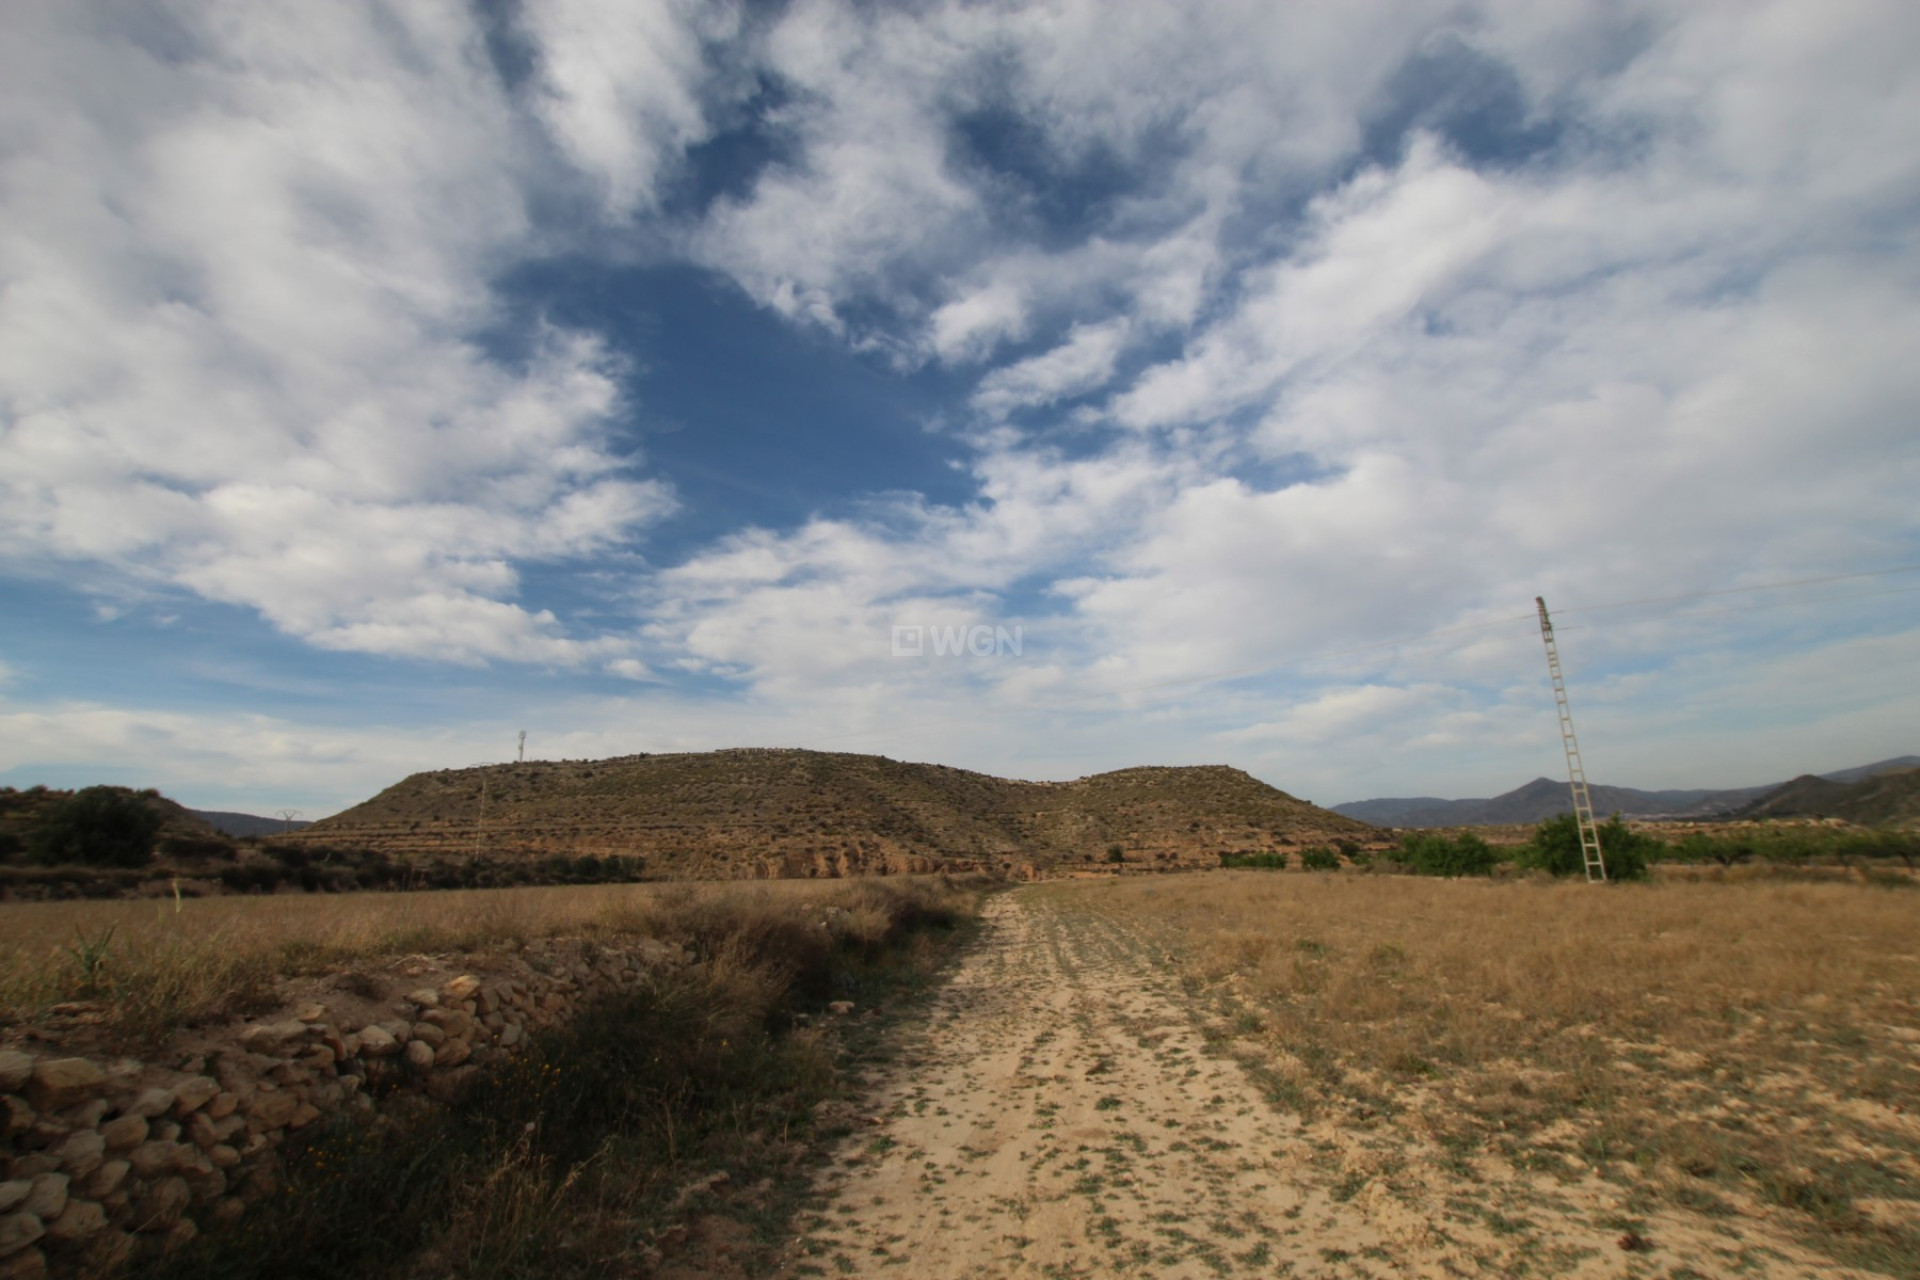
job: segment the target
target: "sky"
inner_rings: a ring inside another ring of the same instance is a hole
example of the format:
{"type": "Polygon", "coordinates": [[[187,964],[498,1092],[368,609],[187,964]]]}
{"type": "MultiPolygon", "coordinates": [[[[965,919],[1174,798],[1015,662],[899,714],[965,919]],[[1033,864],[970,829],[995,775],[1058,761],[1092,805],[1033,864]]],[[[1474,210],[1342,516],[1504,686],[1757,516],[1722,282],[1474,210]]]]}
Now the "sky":
{"type": "Polygon", "coordinates": [[[1384,795],[1486,796],[1565,769],[1533,600],[1552,607],[1589,778],[1619,786],[1746,786],[1920,750],[1920,9],[1899,0],[1242,3],[446,0],[311,5],[15,0],[0,17],[0,786],[152,785],[194,807],[326,815],[415,772],[515,758],[574,758],[754,745],[855,751],[1056,780],[1137,764],[1227,763],[1320,804],[1384,795]]]}

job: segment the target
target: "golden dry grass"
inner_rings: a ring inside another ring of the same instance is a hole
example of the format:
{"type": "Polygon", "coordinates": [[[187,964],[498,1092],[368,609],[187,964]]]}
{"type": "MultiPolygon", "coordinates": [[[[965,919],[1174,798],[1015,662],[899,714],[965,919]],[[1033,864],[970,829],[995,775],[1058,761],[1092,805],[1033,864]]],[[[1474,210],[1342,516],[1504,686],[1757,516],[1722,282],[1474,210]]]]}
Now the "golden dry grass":
{"type": "Polygon", "coordinates": [[[1256,1062],[1276,1098],[1311,1116],[1386,1126],[1451,1154],[1464,1176],[1484,1157],[1545,1175],[1579,1176],[1593,1168],[1628,1189],[1628,1207],[1691,1206],[1710,1218],[1785,1211],[1828,1256],[1896,1274],[1920,1272],[1920,893],[1859,885],[1732,882],[1589,887],[1582,884],[1229,872],[1137,881],[1081,889],[1089,905],[1156,926],[1185,966],[1191,986],[1220,1000],[1223,1033],[1256,1062]]]}
{"type": "Polygon", "coordinates": [[[836,906],[837,931],[858,940],[885,925],[883,906],[858,881],[797,881],[565,886],[443,892],[200,898],[180,901],[88,901],[0,904],[0,1024],[32,1021],[65,1001],[95,1004],[110,1036],[126,1043],[153,1042],[184,1021],[227,1012],[246,1012],[267,998],[275,978],[414,953],[484,951],[546,936],[682,936],[716,911],[735,921],[761,915],[770,923],[836,906]]]}

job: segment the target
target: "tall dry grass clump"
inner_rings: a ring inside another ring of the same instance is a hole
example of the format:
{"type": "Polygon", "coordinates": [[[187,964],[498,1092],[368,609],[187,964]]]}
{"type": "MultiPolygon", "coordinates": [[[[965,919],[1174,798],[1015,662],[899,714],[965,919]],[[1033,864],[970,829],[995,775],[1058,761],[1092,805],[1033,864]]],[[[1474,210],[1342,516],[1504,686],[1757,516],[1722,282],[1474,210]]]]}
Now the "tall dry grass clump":
{"type": "Polygon", "coordinates": [[[844,933],[876,937],[898,919],[954,910],[967,893],[939,877],[864,882],[829,880],[568,886],[419,893],[385,893],[0,904],[0,1023],[31,1022],[60,1007],[78,1005],[111,1038],[131,1047],[154,1043],[185,1022],[251,1012],[270,999],[275,978],[352,968],[414,953],[484,953],[547,937],[656,937],[703,949],[722,939],[754,964],[791,975],[803,971],[844,933]]]}

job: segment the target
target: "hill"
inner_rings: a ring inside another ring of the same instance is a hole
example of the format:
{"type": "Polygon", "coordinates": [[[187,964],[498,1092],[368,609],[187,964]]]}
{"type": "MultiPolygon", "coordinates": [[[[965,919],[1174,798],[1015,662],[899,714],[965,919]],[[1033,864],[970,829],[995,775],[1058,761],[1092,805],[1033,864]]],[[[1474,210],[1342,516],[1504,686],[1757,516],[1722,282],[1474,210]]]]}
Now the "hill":
{"type": "Polygon", "coordinates": [[[1912,826],[1920,823],[1920,768],[1906,768],[1846,782],[1806,774],[1772,791],[1739,811],[1739,818],[1834,818],[1864,826],[1912,826]]]}
{"type": "MultiPolygon", "coordinates": [[[[1435,798],[1381,799],[1333,805],[1333,811],[1382,826],[1427,827],[1535,823],[1572,810],[1568,782],[1542,777],[1493,798],[1448,800],[1435,798]]],[[[1602,814],[1618,812],[1628,816],[1647,817],[1703,816],[1726,811],[1764,795],[1769,787],[1651,791],[1595,784],[1589,787],[1595,811],[1602,814]]]]}
{"type": "MultiPolygon", "coordinates": [[[[71,798],[76,792],[37,786],[22,790],[0,786],[0,856],[12,856],[25,847],[28,837],[52,807],[71,798]]],[[[112,787],[113,791],[135,796],[159,818],[158,841],[162,844],[222,844],[221,833],[201,816],[154,790],[134,791],[130,788],[112,787]]]]}
{"type": "MultiPolygon", "coordinates": [[[[1493,798],[1448,800],[1432,797],[1386,798],[1348,802],[1332,806],[1333,811],[1371,824],[1404,827],[1435,827],[1535,823],[1572,810],[1567,781],[1542,777],[1493,798]]],[[[1780,788],[1784,784],[1772,783],[1759,786],[1725,789],[1644,790],[1595,784],[1589,788],[1596,813],[1651,818],[1700,818],[1729,815],[1780,788]]],[[[1920,756],[1903,756],[1818,776],[1833,782],[1854,782],[1888,772],[1920,766],[1920,756]]]]}
{"type": "Polygon", "coordinates": [[[277,834],[306,827],[311,822],[295,819],[290,822],[282,818],[224,811],[189,810],[194,815],[224,834],[239,838],[277,834]]]}
{"type": "Polygon", "coordinates": [[[1227,766],[1134,768],[1061,783],[1014,781],[946,766],[908,763],[867,755],[779,749],[737,749],[712,752],[630,756],[596,761],[529,762],[415,774],[350,809],[273,842],[371,849],[396,857],[466,853],[644,857],[650,873],[714,878],[820,876],[1101,862],[1116,844],[1130,863],[1189,865],[1216,862],[1218,853],[1371,836],[1367,825],[1311,805],[1227,766]]]}

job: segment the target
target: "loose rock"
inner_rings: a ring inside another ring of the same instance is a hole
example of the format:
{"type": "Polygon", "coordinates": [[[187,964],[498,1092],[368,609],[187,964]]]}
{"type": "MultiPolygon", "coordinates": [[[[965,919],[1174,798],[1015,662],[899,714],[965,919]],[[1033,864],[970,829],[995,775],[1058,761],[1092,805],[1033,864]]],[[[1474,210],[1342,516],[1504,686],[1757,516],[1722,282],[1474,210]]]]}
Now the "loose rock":
{"type": "Polygon", "coordinates": [[[358,1051],[363,1058],[379,1058],[391,1056],[400,1052],[401,1048],[400,1042],[389,1032],[379,1025],[369,1025],[359,1033],[360,1046],[358,1051]]]}
{"type": "Polygon", "coordinates": [[[106,1229],[109,1224],[104,1208],[98,1203],[90,1200],[70,1199],[58,1217],[46,1222],[46,1238],[53,1243],[70,1244],[81,1241],[106,1229]]]}
{"type": "Polygon", "coordinates": [[[220,1093],[220,1086],[215,1080],[206,1076],[193,1076],[177,1084],[172,1091],[173,1097],[172,1111],[174,1115],[184,1118],[199,1110],[220,1093]]]}
{"type": "Polygon", "coordinates": [[[64,1173],[43,1173],[33,1178],[31,1188],[22,1206],[22,1211],[44,1222],[57,1216],[64,1208],[69,1198],[68,1188],[70,1179],[64,1173]]]}
{"type": "Polygon", "coordinates": [[[258,1093],[253,1099],[248,1109],[248,1127],[256,1133],[284,1127],[298,1109],[300,1104],[298,1097],[290,1092],[258,1093]]]}
{"type": "Polygon", "coordinates": [[[106,1075],[95,1064],[85,1058],[64,1058],[60,1059],[43,1059],[36,1063],[27,1086],[27,1099],[40,1113],[78,1105],[87,1100],[106,1083],[106,1075]]]}
{"type": "Polygon", "coordinates": [[[0,1133],[9,1139],[32,1128],[38,1115],[25,1100],[11,1095],[0,1097],[0,1133]]]}
{"type": "Polygon", "coordinates": [[[146,1140],[149,1134],[149,1124],[145,1117],[135,1114],[127,1114],[108,1122],[98,1130],[107,1150],[116,1152],[128,1150],[146,1140]]]}
{"type": "Polygon", "coordinates": [[[156,1182],[148,1192],[135,1203],[130,1224],[136,1232],[151,1233],[170,1230],[179,1220],[191,1201],[191,1191],[183,1178],[171,1177],[156,1182]]]}
{"type": "Polygon", "coordinates": [[[102,1134],[94,1129],[85,1129],[71,1135],[51,1153],[60,1161],[62,1169],[76,1179],[92,1172],[103,1162],[106,1150],[106,1143],[102,1134]]]}
{"type": "Polygon", "coordinates": [[[33,1214],[21,1212],[0,1217],[0,1258],[4,1258],[26,1249],[44,1236],[46,1230],[41,1220],[33,1214]]]}
{"type": "Polygon", "coordinates": [[[104,1200],[119,1190],[131,1172],[130,1162],[123,1160],[111,1160],[103,1163],[84,1183],[85,1194],[95,1199],[104,1200]]]}

